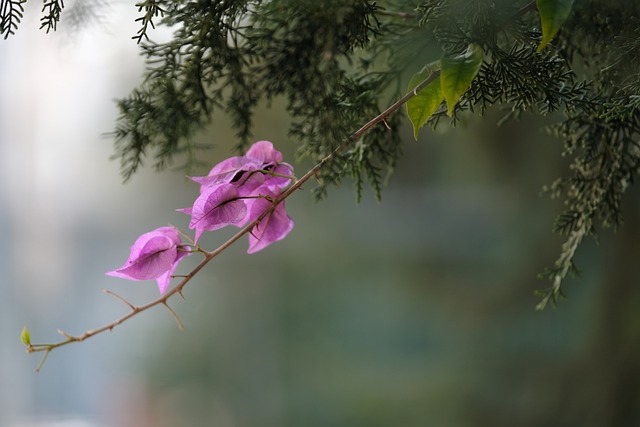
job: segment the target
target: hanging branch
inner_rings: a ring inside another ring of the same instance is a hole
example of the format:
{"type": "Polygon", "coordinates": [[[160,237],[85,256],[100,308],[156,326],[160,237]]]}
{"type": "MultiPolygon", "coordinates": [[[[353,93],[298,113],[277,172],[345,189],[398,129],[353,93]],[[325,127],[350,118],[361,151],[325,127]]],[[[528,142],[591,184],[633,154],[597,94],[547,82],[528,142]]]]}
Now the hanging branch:
{"type": "Polygon", "coordinates": [[[49,33],[50,29],[55,31],[57,29],[57,25],[61,18],[61,13],[64,7],[64,0],[49,0],[44,3],[42,8],[42,12],[46,14],[41,18],[41,22],[40,29],[46,28],[46,33],[49,33]]]}
{"type": "Polygon", "coordinates": [[[3,39],[7,39],[9,35],[15,34],[15,32],[23,16],[24,10],[23,4],[27,0],[0,0],[0,35],[3,35],[3,39]]]}

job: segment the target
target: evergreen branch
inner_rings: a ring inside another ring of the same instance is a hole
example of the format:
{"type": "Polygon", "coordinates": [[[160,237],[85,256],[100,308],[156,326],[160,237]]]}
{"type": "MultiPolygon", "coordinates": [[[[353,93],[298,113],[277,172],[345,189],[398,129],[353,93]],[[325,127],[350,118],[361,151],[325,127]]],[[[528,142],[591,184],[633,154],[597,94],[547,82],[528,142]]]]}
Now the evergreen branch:
{"type": "MultiPolygon", "coordinates": [[[[139,20],[144,23],[137,36],[140,42],[155,15],[164,15],[162,25],[177,27],[173,40],[166,43],[141,42],[142,53],[147,59],[147,72],[143,84],[126,98],[118,101],[120,112],[115,132],[116,157],[120,158],[122,174],[126,182],[135,172],[145,157],[153,152],[153,166],[159,170],[171,164],[175,156],[185,153],[188,161],[195,159],[193,152],[196,147],[192,140],[194,134],[211,121],[214,108],[225,108],[221,101],[228,93],[230,86],[232,99],[242,101],[242,107],[235,110],[238,114],[232,118],[244,117],[244,124],[250,120],[250,108],[255,102],[257,95],[254,87],[244,82],[244,48],[233,39],[239,37],[238,19],[246,13],[247,1],[239,0],[230,5],[224,2],[214,8],[210,2],[172,2],[150,1],[137,4],[139,8],[147,11],[139,20]]],[[[248,138],[248,126],[243,137],[248,138]]]]}
{"type": "Polygon", "coordinates": [[[426,79],[420,83],[411,91],[398,100],[381,113],[366,123],[345,140],[342,144],[318,163],[290,186],[278,197],[273,200],[271,205],[264,212],[221,245],[213,251],[209,252],[203,250],[198,247],[198,252],[203,253],[204,259],[187,274],[182,279],[177,285],[163,295],[143,305],[135,306],[113,292],[105,291],[127,305],[131,309],[128,313],[110,323],[96,329],[89,330],[77,336],[61,332],[65,339],[55,343],[37,344],[31,344],[30,339],[25,342],[27,353],[44,352],[43,356],[35,372],[39,371],[50,352],[57,348],[73,343],[82,342],[92,337],[107,331],[111,332],[116,327],[134,317],[154,307],[162,305],[169,310],[181,329],[182,323],[176,313],[168,305],[169,299],[175,295],[182,295],[184,287],[211,261],[245,235],[251,232],[253,228],[272,212],[281,203],[299,189],[305,183],[312,178],[336,156],[377,124],[385,122],[395,112],[427,85],[438,77],[439,73],[435,71],[426,79]]]}
{"type": "Polygon", "coordinates": [[[54,31],[57,29],[57,25],[60,20],[62,11],[64,7],[64,0],[45,0],[41,11],[46,14],[40,19],[41,23],[40,28],[41,29],[46,27],[46,33],[53,29],[54,31]]]}
{"type": "Polygon", "coordinates": [[[162,6],[163,1],[155,0],[146,0],[135,5],[138,8],[138,12],[144,11],[143,15],[134,21],[141,23],[141,28],[137,31],[136,35],[132,36],[132,39],[136,40],[137,45],[144,39],[149,40],[148,33],[147,35],[149,25],[155,30],[155,25],[153,21],[154,18],[163,17],[166,11],[162,6]]]}
{"type": "Polygon", "coordinates": [[[577,248],[585,237],[592,233],[592,220],[591,216],[587,214],[580,218],[575,227],[562,247],[562,251],[560,256],[555,263],[555,268],[551,269],[544,274],[552,280],[552,285],[550,289],[536,291],[536,295],[542,298],[540,302],[536,305],[536,310],[543,310],[550,304],[555,308],[559,300],[565,297],[562,291],[562,284],[568,274],[575,274],[577,270],[573,261],[577,248]]]}
{"type": "Polygon", "coordinates": [[[25,0],[0,0],[0,34],[6,40],[9,36],[14,34],[23,16],[24,8],[23,4],[27,1],[25,0]]]}
{"type": "Polygon", "coordinates": [[[566,120],[555,127],[555,132],[565,140],[565,152],[575,156],[571,168],[574,173],[571,177],[560,180],[553,184],[550,190],[552,197],[558,197],[562,192],[566,193],[566,211],[557,217],[554,231],[568,236],[554,267],[542,274],[552,281],[552,288],[536,292],[542,299],[536,309],[544,309],[550,302],[553,307],[563,295],[561,285],[567,276],[577,272],[574,261],[578,246],[586,236],[598,237],[595,226],[596,219],[606,228],[616,228],[622,223],[621,206],[622,196],[640,170],[640,150],[638,146],[638,138],[640,134],[640,109],[636,108],[628,98],[618,96],[611,98],[609,102],[600,98],[588,99],[577,104],[583,108],[570,114],[566,120]]]}

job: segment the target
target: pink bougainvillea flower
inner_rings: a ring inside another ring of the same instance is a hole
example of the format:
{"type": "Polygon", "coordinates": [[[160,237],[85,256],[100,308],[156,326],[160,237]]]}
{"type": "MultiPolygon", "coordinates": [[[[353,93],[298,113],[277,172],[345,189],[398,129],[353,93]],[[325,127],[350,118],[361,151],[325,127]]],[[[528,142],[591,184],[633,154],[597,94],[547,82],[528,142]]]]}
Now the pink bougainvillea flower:
{"type": "Polygon", "coordinates": [[[245,155],[246,158],[255,161],[264,165],[269,164],[277,164],[283,161],[283,157],[280,151],[274,149],[273,144],[269,141],[258,141],[251,146],[245,155]]]}
{"type": "Polygon", "coordinates": [[[267,176],[266,180],[265,185],[273,189],[283,189],[289,186],[293,178],[293,168],[289,163],[282,162],[274,166],[266,168],[265,172],[267,176]]]}
{"type": "MultiPolygon", "coordinates": [[[[237,188],[231,184],[222,184],[203,187],[203,191],[196,200],[190,212],[191,218],[189,229],[196,229],[195,241],[197,241],[204,231],[211,231],[219,229],[227,225],[240,223],[245,219],[247,212],[247,208],[243,199],[241,199],[237,188]]],[[[181,211],[189,213],[188,208],[181,211]]]]}
{"type": "MultiPolygon", "coordinates": [[[[200,184],[200,195],[191,207],[177,210],[191,216],[189,228],[196,230],[195,239],[197,242],[204,231],[213,231],[231,224],[240,227],[258,218],[284,188],[289,186],[293,178],[293,166],[282,161],[282,153],[274,148],[270,141],[258,141],[252,145],[244,156],[237,156],[224,160],[213,167],[207,176],[190,178],[200,184]]],[[[250,253],[258,251],[275,241],[284,238],[291,230],[293,223],[284,210],[284,205],[280,204],[274,211],[265,218],[254,228],[250,242],[250,253]]]]}
{"type": "Polygon", "coordinates": [[[244,173],[254,171],[261,168],[262,164],[255,160],[250,159],[244,156],[234,156],[219,163],[213,167],[207,176],[203,177],[191,177],[192,180],[204,186],[221,184],[239,181],[244,173]]]}
{"type": "Polygon", "coordinates": [[[234,156],[219,163],[212,168],[207,176],[191,177],[191,179],[201,185],[201,193],[207,186],[218,185],[225,183],[231,183],[240,188],[251,182],[247,178],[254,177],[261,173],[267,175],[268,183],[269,187],[276,186],[282,188],[288,187],[292,179],[287,177],[292,175],[294,169],[290,164],[282,162],[282,153],[274,149],[273,144],[268,141],[259,141],[252,145],[244,156],[234,156]]]}
{"type": "Polygon", "coordinates": [[[258,189],[265,185],[267,179],[263,173],[259,172],[252,172],[244,176],[242,176],[239,181],[232,183],[238,190],[238,192],[241,197],[245,197],[253,195],[258,189]]]}
{"type": "MultiPolygon", "coordinates": [[[[285,210],[284,202],[280,202],[273,211],[263,218],[254,226],[249,235],[249,248],[247,252],[250,254],[260,251],[272,243],[281,240],[286,237],[293,228],[294,224],[293,220],[289,217],[285,210]]],[[[248,218],[249,221],[254,221],[267,209],[272,206],[272,201],[277,197],[276,193],[264,188],[261,192],[262,195],[271,198],[258,198],[254,200],[250,207],[248,218]]]]}
{"type": "Polygon", "coordinates": [[[131,252],[128,259],[122,267],[106,273],[108,275],[133,280],[156,280],[161,294],[165,292],[172,276],[180,260],[191,253],[180,249],[187,248],[181,242],[179,233],[173,227],[161,227],[150,232],[141,235],[135,242],[131,248],[131,252]]]}

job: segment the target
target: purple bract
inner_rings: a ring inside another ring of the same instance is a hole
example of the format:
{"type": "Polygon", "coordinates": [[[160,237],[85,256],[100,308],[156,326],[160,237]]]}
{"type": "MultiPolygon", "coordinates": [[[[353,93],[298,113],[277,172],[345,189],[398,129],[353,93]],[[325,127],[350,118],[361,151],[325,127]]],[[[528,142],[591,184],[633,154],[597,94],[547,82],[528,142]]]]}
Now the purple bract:
{"type": "Polygon", "coordinates": [[[133,280],[156,280],[161,294],[166,291],[172,275],[181,259],[190,254],[186,246],[182,245],[179,233],[173,227],[162,227],[141,235],[135,242],[131,248],[131,252],[128,259],[122,267],[106,273],[108,275],[133,280]]]}
{"type": "MultiPolygon", "coordinates": [[[[293,167],[289,164],[282,161],[282,153],[274,149],[273,144],[268,141],[259,141],[252,145],[245,155],[232,157],[221,162],[213,167],[207,176],[190,178],[200,184],[200,195],[191,207],[178,210],[191,216],[189,228],[196,230],[195,240],[198,240],[204,231],[213,231],[228,225],[242,226],[257,219],[273,202],[292,181],[293,167]]],[[[249,253],[257,252],[275,241],[283,239],[293,228],[293,222],[285,212],[284,204],[280,203],[272,212],[260,221],[251,231],[249,253]]]]}

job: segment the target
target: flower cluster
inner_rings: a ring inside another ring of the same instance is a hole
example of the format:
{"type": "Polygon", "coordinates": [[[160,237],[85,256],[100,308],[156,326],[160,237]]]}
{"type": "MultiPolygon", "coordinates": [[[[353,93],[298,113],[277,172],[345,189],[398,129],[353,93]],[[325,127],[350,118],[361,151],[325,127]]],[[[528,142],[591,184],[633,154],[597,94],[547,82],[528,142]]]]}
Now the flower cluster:
{"type": "MultiPolygon", "coordinates": [[[[189,229],[195,229],[195,240],[197,241],[204,231],[212,231],[231,224],[240,227],[257,219],[281,193],[282,189],[288,186],[292,178],[292,166],[282,161],[282,154],[274,148],[270,141],[259,141],[252,146],[244,156],[238,156],[227,159],[213,167],[207,176],[190,178],[201,185],[200,194],[191,208],[180,209],[180,211],[191,215],[189,229]]],[[[280,203],[273,212],[261,220],[251,233],[248,253],[256,252],[273,242],[283,238],[293,229],[293,222],[284,211],[284,203],[280,203]]]]}
{"type": "MultiPolygon", "coordinates": [[[[188,227],[195,231],[194,247],[204,231],[216,230],[229,225],[242,227],[259,219],[250,232],[248,253],[254,253],[283,238],[293,229],[293,222],[286,212],[284,202],[280,202],[270,213],[264,214],[272,205],[293,179],[293,166],[282,161],[282,153],[274,149],[273,144],[268,141],[258,141],[242,156],[231,157],[214,166],[207,176],[190,178],[200,184],[200,194],[191,207],[177,210],[192,216],[188,227]]],[[[132,246],[129,258],[122,267],[106,274],[133,280],[144,280],[155,279],[162,295],[166,290],[171,277],[181,259],[193,252],[190,245],[183,244],[176,229],[169,227],[162,227],[140,236],[132,246]]]]}

